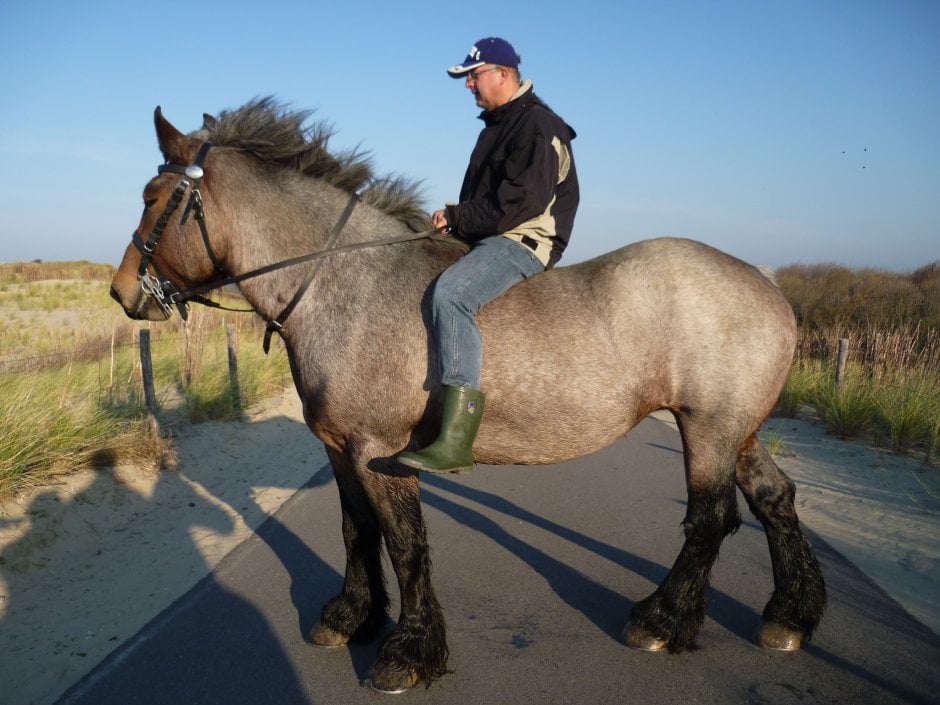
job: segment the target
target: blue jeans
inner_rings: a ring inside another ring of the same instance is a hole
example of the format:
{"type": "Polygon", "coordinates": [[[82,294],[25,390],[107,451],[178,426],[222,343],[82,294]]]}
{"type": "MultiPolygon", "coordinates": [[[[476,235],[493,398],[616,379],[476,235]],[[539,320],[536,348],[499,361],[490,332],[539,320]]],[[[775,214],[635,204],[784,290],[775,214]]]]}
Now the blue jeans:
{"type": "Polygon", "coordinates": [[[482,336],[475,318],[480,309],[515,284],[544,270],[544,266],[526,246],[502,236],[492,236],[477,242],[473,249],[443,272],[437,281],[432,295],[432,321],[437,340],[442,384],[452,386],[467,386],[480,391],[483,346],[482,336]]]}

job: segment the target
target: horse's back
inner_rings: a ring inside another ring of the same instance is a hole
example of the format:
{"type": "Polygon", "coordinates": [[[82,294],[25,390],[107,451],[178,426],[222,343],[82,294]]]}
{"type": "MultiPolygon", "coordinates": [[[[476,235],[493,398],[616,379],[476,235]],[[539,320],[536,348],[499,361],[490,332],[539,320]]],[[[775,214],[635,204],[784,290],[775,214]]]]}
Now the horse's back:
{"type": "Polygon", "coordinates": [[[756,268],[700,242],[675,238],[662,238],[634,243],[606,255],[574,265],[556,268],[517,286],[480,313],[485,345],[484,388],[491,398],[487,403],[501,427],[501,443],[524,434],[551,455],[587,453],[615,439],[656,408],[693,409],[702,417],[726,413],[742,416],[744,426],[767,415],[787,375],[795,343],[795,325],[790,307],[776,285],[756,268]],[[517,426],[506,430],[504,421],[517,426]]]}
{"type": "Polygon", "coordinates": [[[688,355],[698,348],[701,354],[693,356],[701,359],[711,351],[723,356],[714,343],[735,348],[749,343],[755,336],[787,339],[796,331],[791,307],[773,280],[751,265],[700,242],[676,238],[660,238],[634,243],[602,257],[570,267],[561,275],[587,284],[591,292],[589,303],[600,317],[611,322],[618,340],[631,346],[640,343],[633,332],[637,329],[659,332],[661,342],[668,348],[688,355]]]}

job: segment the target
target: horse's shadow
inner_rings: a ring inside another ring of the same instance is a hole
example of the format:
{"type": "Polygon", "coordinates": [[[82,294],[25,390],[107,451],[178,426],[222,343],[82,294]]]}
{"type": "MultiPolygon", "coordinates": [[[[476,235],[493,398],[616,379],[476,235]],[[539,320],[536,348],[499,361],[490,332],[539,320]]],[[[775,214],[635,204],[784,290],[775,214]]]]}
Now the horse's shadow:
{"type": "MultiPolygon", "coordinates": [[[[269,517],[256,531],[256,537],[267,545],[288,574],[290,582],[290,598],[296,612],[297,626],[300,635],[303,639],[318,622],[323,605],[342,589],[343,576],[332,567],[282,520],[278,513],[269,517]]],[[[378,637],[370,641],[352,641],[342,649],[348,651],[350,662],[359,680],[363,682],[375,660],[378,637]]],[[[333,482],[332,466],[328,462],[300,488],[299,492],[324,486],[333,482]]],[[[312,652],[327,652],[332,650],[309,646],[312,652]]],[[[388,632],[394,628],[394,623],[389,619],[388,632]]]]}
{"type": "MultiPolygon", "coordinates": [[[[561,599],[584,615],[603,632],[619,643],[625,621],[636,601],[599,583],[572,566],[553,557],[539,548],[515,536],[486,515],[435,492],[422,491],[423,503],[440,511],[461,524],[479,532],[515,555],[543,577],[561,599]]],[[[424,486],[442,490],[553,534],[657,585],[663,581],[669,572],[668,567],[594,538],[532,512],[494,493],[468,486],[439,475],[422,477],[424,486]]],[[[759,621],[759,615],[752,607],[711,586],[709,590],[709,605],[708,616],[730,632],[744,639],[750,639],[759,621]]],[[[637,595],[637,600],[647,595],[637,595]]]]}

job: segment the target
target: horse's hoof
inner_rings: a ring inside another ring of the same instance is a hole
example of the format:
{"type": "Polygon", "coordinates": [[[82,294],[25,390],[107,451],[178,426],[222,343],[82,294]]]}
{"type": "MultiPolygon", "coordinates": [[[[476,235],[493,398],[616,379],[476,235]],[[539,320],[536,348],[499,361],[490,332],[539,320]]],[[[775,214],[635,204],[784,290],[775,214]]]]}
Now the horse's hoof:
{"type": "Polygon", "coordinates": [[[346,645],[350,638],[321,623],[317,623],[309,632],[307,638],[307,642],[314,646],[322,648],[335,648],[346,645]]]}
{"type": "Polygon", "coordinates": [[[622,636],[622,640],[625,645],[634,649],[650,652],[657,652],[665,650],[668,644],[667,640],[657,637],[652,633],[642,627],[635,625],[628,625],[622,636]]]}
{"type": "Polygon", "coordinates": [[[802,636],[801,632],[775,622],[766,622],[762,627],[759,633],[757,641],[760,646],[766,648],[778,651],[789,652],[797,651],[801,648],[802,642],[802,636]]]}
{"type": "Polygon", "coordinates": [[[387,694],[401,694],[414,687],[418,681],[418,675],[412,670],[402,670],[387,663],[377,662],[372,668],[364,682],[373,690],[387,694]]]}

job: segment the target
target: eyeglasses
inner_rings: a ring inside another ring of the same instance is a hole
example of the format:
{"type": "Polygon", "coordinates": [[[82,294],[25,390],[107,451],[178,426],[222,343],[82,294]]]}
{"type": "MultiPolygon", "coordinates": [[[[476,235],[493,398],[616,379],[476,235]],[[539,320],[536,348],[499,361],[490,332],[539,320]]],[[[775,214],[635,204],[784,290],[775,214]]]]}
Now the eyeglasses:
{"type": "Polygon", "coordinates": [[[466,80],[469,81],[477,82],[481,74],[491,71],[497,70],[501,67],[497,66],[494,66],[489,68],[480,70],[472,71],[466,74],[466,80]]]}

